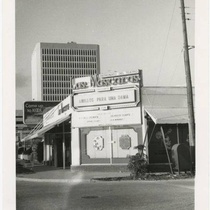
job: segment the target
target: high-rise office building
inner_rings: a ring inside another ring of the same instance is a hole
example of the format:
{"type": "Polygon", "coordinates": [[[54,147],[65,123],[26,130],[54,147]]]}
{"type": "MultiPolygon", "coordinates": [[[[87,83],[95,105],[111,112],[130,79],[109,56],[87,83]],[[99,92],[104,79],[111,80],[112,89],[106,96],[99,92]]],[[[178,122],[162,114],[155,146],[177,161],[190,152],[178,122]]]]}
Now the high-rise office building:
{"type": "Polygon", "coordinates": [[[32,99],[40,101],[60,101],[67,97],[72,91],[72,85],[71,83],[73,78],[82,77],[90,75],[99,74],[100,72],[100,66],[99,45],[91,44],[78,44],[74,42],[69,43],[37,43],[33,52],[32,57],[32,99]]]}

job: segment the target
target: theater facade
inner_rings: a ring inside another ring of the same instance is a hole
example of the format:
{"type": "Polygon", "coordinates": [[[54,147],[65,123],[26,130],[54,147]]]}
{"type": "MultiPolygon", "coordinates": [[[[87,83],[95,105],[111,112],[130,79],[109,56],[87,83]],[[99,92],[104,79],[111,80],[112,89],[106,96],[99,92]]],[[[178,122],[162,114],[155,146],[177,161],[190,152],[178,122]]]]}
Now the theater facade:
{"type": "Polygon", "coordinates": [[[101,75],[76,78],[72,81],[73,85],[73,93],[43,116],[43,127],[24,140],[37,138],[41,138],[43,143],[44,151],[44,163],[50,162],[53,166],[66,168],[66,166],[75,167],[79,166],[118,165],[127,165],[130,156],[135,155],[138,151],[135,147],[142,144],[145,145],[144,153],[148,156],[150,166],[158,166],[160,170],[162,166],[171,164],[171,152],[174,145],[179,144],[183,144],[189,147],[188,130],[188,123],[187,100],[186,87],[143,87],[142,70],[139,71],[115,75],[101,75]],[[163,142],[164,135],[166,146],[163,142]]]}
{"type": "Polygon", "coordinates": [[[142,108],[141,96],[142,80],[141,71],[128,74],[102,76],[90,77],[75,79],[74,84],[72,100],[72,106],[74,110],[72,114],[72,138],[71,142],[72,146],[72,165],[99,164],[127,164],[129,156],[137,153],[137,151],[134,147],[143,143],[142,108]]]}

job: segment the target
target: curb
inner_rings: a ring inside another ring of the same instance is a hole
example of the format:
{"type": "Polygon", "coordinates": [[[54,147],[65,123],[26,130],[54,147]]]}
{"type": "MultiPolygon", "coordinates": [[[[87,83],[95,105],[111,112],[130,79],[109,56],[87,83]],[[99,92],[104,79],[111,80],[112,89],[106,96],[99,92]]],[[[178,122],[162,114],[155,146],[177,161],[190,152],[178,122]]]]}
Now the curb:
{"type": "MultiPolygon", "coordinates": [[[[16,181],[25,182],[29,182],[46,183],[80,183],[84,182],[88,183],[95,182],[104,182],[102,183],[111,182],[139,182],[150,183],[155,182],[153,183],[162,182],[173,182],[180,181],[180,179],[166,180],[114,180],[110,181],[98,180],[93,178],[87,179],[48,179],[28,178],[24,178],[16,177],[16,181]]],[[[190,179],[185,179],[185,181],[192,181],[195,179],[188,178],[190,179]]]]}
{"type": "MultiPolygon", "coordinates": [[[[143,180],[120,180],[106,181],[94,179],[93,178],[87,179],[75,179],[71,180],[65,179],[45,179],[29,178],[24,178],[16,177],[16,181],[25,182],[29,182],[46,183],[80,183],[84,182],[88,183],[95,182],[100,182],[104,183],[113,182],[139,182],[143,180]]],[[[146,182],[148,181],[144,180],[142,181],[146,182]]],[[[149,181],[147,182],[151,182],[153,181],[149,181]]],[[[155,182],[157,182],[156,180],[155,182]]]]}
{"type": "Polygon", "coordinates": [[[70,179],[45,179],[29,178],[24,178],[16,177],[16,181],[34,182],[38,182],[51,183],[76,183],[87,182],[91,182],[91,180],[89,179],[72,179],[74,180],[70,179]]]}

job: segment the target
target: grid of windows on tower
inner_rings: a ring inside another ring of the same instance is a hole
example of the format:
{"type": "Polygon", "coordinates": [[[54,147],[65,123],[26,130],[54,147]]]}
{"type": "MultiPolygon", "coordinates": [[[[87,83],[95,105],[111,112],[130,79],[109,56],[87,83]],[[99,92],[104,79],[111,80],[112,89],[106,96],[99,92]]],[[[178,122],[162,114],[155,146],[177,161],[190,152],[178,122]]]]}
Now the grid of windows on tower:
{"type": "Polygon", "coordinates": [[[76,49],[78,50],[70,49],[42,49],[42,67],[43,101],[60,101],[67,97],[68,95],[72,93],[72,88],[71,79],[78,77],[83,77],[89,75],[93,75],[97,73],[97,55],[96,50],[84,50],[76,49]]]}

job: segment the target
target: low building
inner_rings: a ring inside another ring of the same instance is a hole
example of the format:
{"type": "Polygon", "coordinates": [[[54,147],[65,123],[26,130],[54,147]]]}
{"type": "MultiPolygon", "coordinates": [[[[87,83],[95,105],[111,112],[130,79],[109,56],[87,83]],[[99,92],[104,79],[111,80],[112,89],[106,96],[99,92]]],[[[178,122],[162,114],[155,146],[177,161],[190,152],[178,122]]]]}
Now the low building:
{"type": "Polygon", "coordinates": [[[144,152],[148,157],[151,170],[165,170],[171,163],[171,150],[173,145],[181,143],[189,146],[188,135],[188,129],[187,96],[185,87],[143,87],[142,76],[142,71],[118,75],[101,75],[93,77],[85,77],[74,80],[73,94],[67,98],[44,115],[43,128],[25,139],[26,140],[42,136],[44,144],[44,158],[46,162],[50,162],[52,165],[65,167],[69,165],[73,168],[79,167],[98,166],[100,165],[107,166],[126,166],[129,160],[129,156],[134,155],[139,151],[135,147],[143,144],[146,146],[144,152]]]}
{"type": "Polygon", "coordinates": [[[18,150],[23,151],[24,151],[31,146],[31,142],[26,141],[21,143],[21,139],[22,139],[29,135],[33,127],[31,126],[27,126],[23,121],[23,111],[21,110],[16,110],[16,158],[23,158],[23,154],[21,151],[18,157],[18,150]]]}

